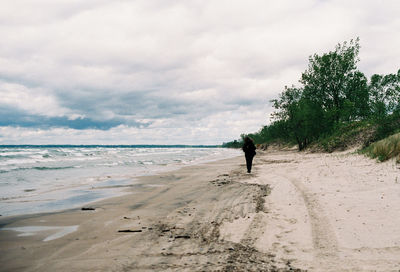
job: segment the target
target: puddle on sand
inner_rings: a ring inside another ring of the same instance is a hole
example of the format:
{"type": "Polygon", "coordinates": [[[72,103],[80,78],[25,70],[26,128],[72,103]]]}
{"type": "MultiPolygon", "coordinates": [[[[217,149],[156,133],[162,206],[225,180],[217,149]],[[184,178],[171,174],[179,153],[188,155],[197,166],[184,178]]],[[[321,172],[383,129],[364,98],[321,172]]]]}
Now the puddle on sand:
{"type": "Polygon", "coordinates": [[[1,230],[9,230],[19,232],[18,236],[31,236],[37,234],[38,232],[49,231],[56,232],[43,239],[44,243],[45,242],[53,240],[60,238],[77,230],[79,226],[77,225],[73,225],[75,226],[32,226],[16,227],[4,228],[0,229],[1,230]]]}

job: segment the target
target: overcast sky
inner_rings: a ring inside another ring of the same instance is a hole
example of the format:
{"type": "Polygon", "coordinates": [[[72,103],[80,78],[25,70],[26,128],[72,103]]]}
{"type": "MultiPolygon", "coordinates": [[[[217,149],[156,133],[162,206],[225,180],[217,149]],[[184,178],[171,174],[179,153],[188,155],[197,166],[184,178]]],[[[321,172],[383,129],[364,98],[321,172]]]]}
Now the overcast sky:
{"type": "Polygon", "coordinates": [[[400,6],[398,0],[279,0],[242,1],[196,0],[131,0],[127,1],[77,0],[14,0],[0,2],[0,144],[217,144],[239,138],[241,133],[255,132],[268,123],[272,109],[269,100],[277,97],[286,85],[297,84],[302,72],[306,69],[309,55],[332,51],[337,43],[360,37],[361,47],[359,69],[367,75],[394,73],[400,68],[400,6]]]}

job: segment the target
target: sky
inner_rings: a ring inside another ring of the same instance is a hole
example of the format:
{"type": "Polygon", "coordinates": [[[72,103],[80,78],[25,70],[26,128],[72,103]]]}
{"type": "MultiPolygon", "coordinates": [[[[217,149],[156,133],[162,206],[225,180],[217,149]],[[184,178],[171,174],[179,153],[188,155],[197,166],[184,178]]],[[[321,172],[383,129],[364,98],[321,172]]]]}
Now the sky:
{"type": "Polygon", "coordinates": [[[240,138],[240,134],[255,132],[270,122],[269,117],[273,109],[270,100],[276,98],[285,86],[298,85],[301,74],[307,69],[309,55],[329,52],[339,43],[359,37],[361,46],[359,68],[366,75],[395,73],[400,67],[400,6],[397,0],[250,0],[244,1],[226,0],[36,0],[2,0],[0,7],[0,144],[218,144],[240,138]]]}

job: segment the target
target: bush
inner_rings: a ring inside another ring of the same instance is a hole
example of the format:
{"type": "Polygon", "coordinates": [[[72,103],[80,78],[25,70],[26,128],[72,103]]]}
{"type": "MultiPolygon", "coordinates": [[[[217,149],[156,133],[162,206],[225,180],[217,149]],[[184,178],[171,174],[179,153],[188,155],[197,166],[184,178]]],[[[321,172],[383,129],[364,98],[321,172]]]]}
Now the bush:
{"type": "Polygon", "coordinates": [[[375,141],[383,139],[399,131],[400,125],[400,114],[397,112],[384,118],[382,118],[378,120],[376,120],[377,126],[377,128],[375,136],[375,141]]]}
{"type": "Polygon", "coordinates": [[[399,163],[400,161],[400,133],[396,134],[379,141],[372,144],[366,148],[362,150],[362,154],[363,153],[372,158],[376,158],[380,161],[385,161],[392,158],[396,157],[396,162],[399,163]]]}
{"type": "Polygon", "coordinates": [[[375,130],[374,125],[367,121],[356,121],[354,122],[344,123],[336,126],[333,133],[329,134],[319,139],[313,147],[328,152],[332,152],[336,150],[344,150],[350,147],[361,145],[366,145],[366,142],[369,142],[372,137],[373,139],[375,130]]]}
{"type": "Polygon", "coordinates": [[[222,147],[227,148],[242,148],[243,144],[243,141],[239,140],[239,141],[237,140],[235,140],[231,142],[223,143],[222,147]]]}

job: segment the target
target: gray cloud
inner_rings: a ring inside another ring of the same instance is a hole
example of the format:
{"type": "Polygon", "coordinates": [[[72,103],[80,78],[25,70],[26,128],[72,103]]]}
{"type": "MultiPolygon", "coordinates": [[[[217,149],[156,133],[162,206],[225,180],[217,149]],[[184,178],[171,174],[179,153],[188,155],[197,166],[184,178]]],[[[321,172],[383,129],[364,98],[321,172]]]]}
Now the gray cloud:
{"type": "Polygon", "coordinates": [[[238,137],[241,132],[254,131],[267,123],[271,107],[268,103],[287,85],[296,84],[302,71],[306,70],[308,55],[332,50],[337,43],[359,36],[362,42],[360,69],[369,76],[374,73],[389,73],[397,71],[400,60],[399,15],[400,9],[396,0],[387,0],[384,4],[373,1],[351,0],[253,1],[151,1],[147,0],[131,1],[58,1],[42,0],[38,1],[16,0],[2,5],[0,12],[0,104],[2,112],[0,122],[3,144],[11,140],[24,142],[26,135],[36,135],[33,131],[39,130],[37,141],[66,142],[58,131],[61,127],[77,141],[121,142],[131,140],[139,143],[157,141],[195,143],[216,143],[238,137]]]}
{"type": "Polygon", "coordinates": [[[51,117],[40,115],[35,115],[8,107],[0,107],[0,114],[2,117],[0,120],[0,126],[14,126],[28,128],[38,128],[42,129],[57,128],[68,128],[80,130],[90,129],[107,130],[124,124],[133,127],[144,128],[148,127],[151,123],[143,123],[130,120],[118,119],[117,118],[111,119],[99,120],[83,117],[79,117],[74,119],[70,119],[64,116],[60,117],[51,117]]]}

